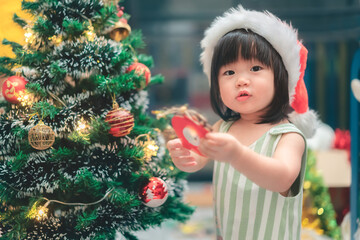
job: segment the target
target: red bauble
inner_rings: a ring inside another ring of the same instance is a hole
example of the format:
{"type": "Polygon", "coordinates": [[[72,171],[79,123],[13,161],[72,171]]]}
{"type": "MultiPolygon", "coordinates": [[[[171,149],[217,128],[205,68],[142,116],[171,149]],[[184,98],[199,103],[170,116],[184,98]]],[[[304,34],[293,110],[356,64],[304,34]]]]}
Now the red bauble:
{"type": "Polygon", "coordinates": [[[16,104],[20,102],[19,101],[18,98],[21,92],[25,91],[25,85],[27,84],[27,80],[23,77],[19,76],[12,76],[5,80],[2,86],[2,92],[3,96],[8,102],[16,104]]]}
{"type": "Polygon", "coordinates": [[[120,108],[115,108],[109,112],[106,116],[106,117],[105,121],[109,123],[111,127],[109,131],[110,134],[116,137],[122,137],[127,135],[130,133],[134,126],[134,118],[132,114],[128,111],[126,109],[120,108]]]}
{"type": "Polygon", "coordinates": [[[149,69],[146,65],[143,64],[138,62],[135,62],[127,68],[126,72],[135,71],[135,74],[139,75],[137,76],[144,75],[145,79],[145,86],[143,83],[141,87],[144,87],[148,85],[151,79],[151,73],[149,69]]]}
{"type": "Polygon", "coordinates": [[[157,177],[153,177],[149,179],[149,183],[141,189],[140,196],[144,204],[149,207],[158,207],[165,203],[167,199],[168,195],[168,191],[166,183],[161,179],[157,177]]]}

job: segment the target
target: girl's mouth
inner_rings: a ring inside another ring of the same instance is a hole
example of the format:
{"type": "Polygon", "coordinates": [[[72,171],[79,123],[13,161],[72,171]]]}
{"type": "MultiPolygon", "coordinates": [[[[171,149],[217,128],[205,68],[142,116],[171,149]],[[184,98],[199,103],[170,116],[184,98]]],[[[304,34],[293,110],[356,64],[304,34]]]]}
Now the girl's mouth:
{"type": "Polygon", "coordinates": [[[236,98],[236,100],[240,101],[244,101],[248,99],[249,97],[250,99],[250,94],[246,91],[241,91],[236,98]]]}

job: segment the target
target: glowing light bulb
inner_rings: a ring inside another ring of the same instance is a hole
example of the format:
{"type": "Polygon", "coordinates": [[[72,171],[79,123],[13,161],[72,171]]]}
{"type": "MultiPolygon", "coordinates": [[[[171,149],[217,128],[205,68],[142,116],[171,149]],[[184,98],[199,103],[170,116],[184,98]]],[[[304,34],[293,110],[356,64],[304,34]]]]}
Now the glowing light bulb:
{"type": "Polygon", "coordinates": [[[37,214],[36,218],[39,222],[40,221],[47,218],[47,214],[48,210],[46,207],[40,207],[37,214]]]}
{"type": "Polygon", "coordinates": [[[75,130],[80,133],[86,133],[89,126],[88,125],[86,121],[82,118],[81,119],[77,121],[76,128],[75,130]]]}
{"type": "Polygon", "coordinates": [[[18,96],[17,100],[18,99],[22,106],[27,107],[33,106],[32,105],[34,101],[34,95],[31,94],[26,91],[20,91],[18,95],[18,96]]]}
{"type": "Polygon", "coordinates": [[[322,215],[324,213],[324,209],[323,208],[319,208],[317,212],[318,215],[322,215]]]}
{"type": "Polygon", "coordinates": [[[88,28],[88,31],[85,31],[87,39],[90,41],[94,41],[94,40],[96,36],[95,32],[94,34],[94,30],[93,26],[90,25],[88,28]]]}

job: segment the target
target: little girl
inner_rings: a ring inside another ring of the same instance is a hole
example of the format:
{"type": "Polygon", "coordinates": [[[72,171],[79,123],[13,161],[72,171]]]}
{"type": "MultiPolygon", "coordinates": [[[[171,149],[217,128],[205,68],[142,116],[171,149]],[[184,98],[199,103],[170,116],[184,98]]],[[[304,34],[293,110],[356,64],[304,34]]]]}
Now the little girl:
{"type": "Polygon", "coordinates": [[[204,167],[210,158],[214,160],[213,188],[218,239],[300,239],[302,204],[302,191],[306,158],[306,143],[304,135],[311,136],[315,127],[316,115],[308,109],[307,94],[303,78],[306,63],[307,51],[297,39],[297,31],[268,12],[249,11],[240,6],[230,10],[221,17],[215,19],[201,43],[203,51],[201,57],[204,70],[210,81],[210,91],[212,108],[222,118],[213,127],[214,131],[201,139],[199,150],[206,158],[184,148],[180,139],[170,140],[167,146],[175,164],[181,171],[194,172],[204,167]]]}

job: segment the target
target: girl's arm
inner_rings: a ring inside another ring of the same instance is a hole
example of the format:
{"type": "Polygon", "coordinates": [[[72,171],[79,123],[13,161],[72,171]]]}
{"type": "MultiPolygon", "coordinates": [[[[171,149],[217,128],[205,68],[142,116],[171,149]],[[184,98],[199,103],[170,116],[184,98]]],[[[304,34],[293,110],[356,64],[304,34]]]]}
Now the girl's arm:
{"type": "Polygon", "coordinates": [[[290,189],[291,186],[299,175],[302,156],[305,149],[305,143],[301,135],[294,133],[289,133],[283,134],[272,157],[267,157],[259,154],[247,147],[241,144],[236,138],[229,134],[221,133],[209,133],[201,142],[199,150],[209,158],[224,162],[228,162],[236,169],[242,173],[259,186],[275,192],[283,193],[290,189]]]}
{"type": "MultiPolygon", "coordinates": [[[[178,139],[171,140],[167,143],[167,147],[168,149],[173,162],[177,168],[185,172],[195,172],[201,169],[207,164],[209,160],[207,157],[203,157],[183,147],[181,140],[177,138],[178,139]]],[[[216,123],[215,123],[213,127],[213,131],[218,131],[220,125],[220,121],[216,123]]]]}

